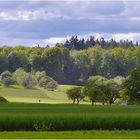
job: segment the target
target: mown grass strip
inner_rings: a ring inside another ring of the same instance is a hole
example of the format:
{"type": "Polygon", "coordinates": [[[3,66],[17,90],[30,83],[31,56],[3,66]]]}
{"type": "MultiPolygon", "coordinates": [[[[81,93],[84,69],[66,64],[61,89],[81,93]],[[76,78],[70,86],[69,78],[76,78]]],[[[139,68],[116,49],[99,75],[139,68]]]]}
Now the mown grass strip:
{"type": "Polygon", "coordinates": [[[0,139],[140,139],[140,130],[134,131],[123,131],[125,130],[120,131],[114,130],[116,131],[58,131],[50,132],[46,131],[40,132],[35,132],[31,131],[25,132],[26,131],[18,132],[0,132],[0,139]]]}

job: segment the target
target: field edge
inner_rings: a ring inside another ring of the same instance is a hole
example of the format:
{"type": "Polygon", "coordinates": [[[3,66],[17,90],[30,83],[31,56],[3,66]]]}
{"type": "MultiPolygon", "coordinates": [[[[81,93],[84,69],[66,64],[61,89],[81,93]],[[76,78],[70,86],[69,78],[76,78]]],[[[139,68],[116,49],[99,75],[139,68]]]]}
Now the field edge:
{"type": "Polygon", "coordinates": [[[129,130],[121,130],[123,131],[114,130],[108,131],[109,130],[102,131],[104,130],[92,130],[90,131],[8,131],[10,132],[6,131],[0,132],[0,139],[140,139],[140,130],[131,131],[129,130]]]}

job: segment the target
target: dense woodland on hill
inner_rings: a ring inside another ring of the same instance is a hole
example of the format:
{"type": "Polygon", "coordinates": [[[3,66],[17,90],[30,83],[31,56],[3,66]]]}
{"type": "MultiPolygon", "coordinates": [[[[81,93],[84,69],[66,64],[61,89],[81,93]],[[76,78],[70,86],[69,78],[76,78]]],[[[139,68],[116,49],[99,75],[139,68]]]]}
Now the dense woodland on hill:
{"type": "Polygon", "coordinates": [[[127,41],[123,41],[117,42],[112,39],[110,41],[106,41],[102,38],[99,40],[95,40],[94,37],[91,37],[85,41],[84,39],[80,39],[80,40],[76,37],[72,37],[68,42],[68,40],[63,44],[57,43],[55,47],[50,47],[48,46],[44,47],[36,46],[38,47],[33,47],[15,46],[17,47],[4,46],[0,48],[0,73],[6,70],[13,72],[19,67],[23,68],[26,72],[46,71],[46,74],[50,76],[60,83],[67,84],[84,84],[90,76],[99,75],[103,76],[107,78],[112,78],[117,76],[121,76],[125,77],[128,76],[131,71],[135,68],[140,66],[140,48],[137,42],[135,44],[131,41],[125,40],[127,41]]]}

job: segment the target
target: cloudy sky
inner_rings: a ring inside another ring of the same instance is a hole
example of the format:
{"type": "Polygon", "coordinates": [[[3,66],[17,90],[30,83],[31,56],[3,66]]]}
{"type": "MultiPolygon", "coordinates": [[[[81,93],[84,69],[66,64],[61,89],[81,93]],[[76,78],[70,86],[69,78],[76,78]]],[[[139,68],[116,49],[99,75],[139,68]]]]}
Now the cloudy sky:
{"type": "Polygon", "coordinates": [[[45,46],[48,44],[52,45],[58,42],[63,42],[67,38],[73,35],[78,35],[79,37],[83,37],[87,38],[88,36],[93,35],[98,39],[101,35],[107,39],[113,38],[117,40],[123,39],[127,39],[140,42],[140,1],[124,1],[126,0],[120,1],[97,1],[93,0],[91,1],[85,0],[77,1],[79,0],[55,1],[33,1],[27,0],[29,1],[0,1],[0,46],[5,45],[29,45],[34,46],[38,44],[45,46]]]}

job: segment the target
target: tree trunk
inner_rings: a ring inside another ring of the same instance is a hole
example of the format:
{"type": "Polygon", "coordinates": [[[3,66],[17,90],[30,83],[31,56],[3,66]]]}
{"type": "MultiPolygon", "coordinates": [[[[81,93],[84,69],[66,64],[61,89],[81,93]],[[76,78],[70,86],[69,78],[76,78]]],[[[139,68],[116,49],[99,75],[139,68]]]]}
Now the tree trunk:
{"type": "Polygon", "coordinates": [[[95,104],[96,106],[96,102],[95,100],[95,104]]]}
{"type": "Polygon", "coordinates": [[[73,101],[73,104],[75,104],[75,98],[73,101]]]}
{"type": "Polygon", "coordinates": [[[79,104],[79,100],[77,98],[77,104],[79,104]]]}
{"type": "Polygon", "coordinates": [[[102,104],[103,105],[106,103],[103,101],[102,104]]]}

